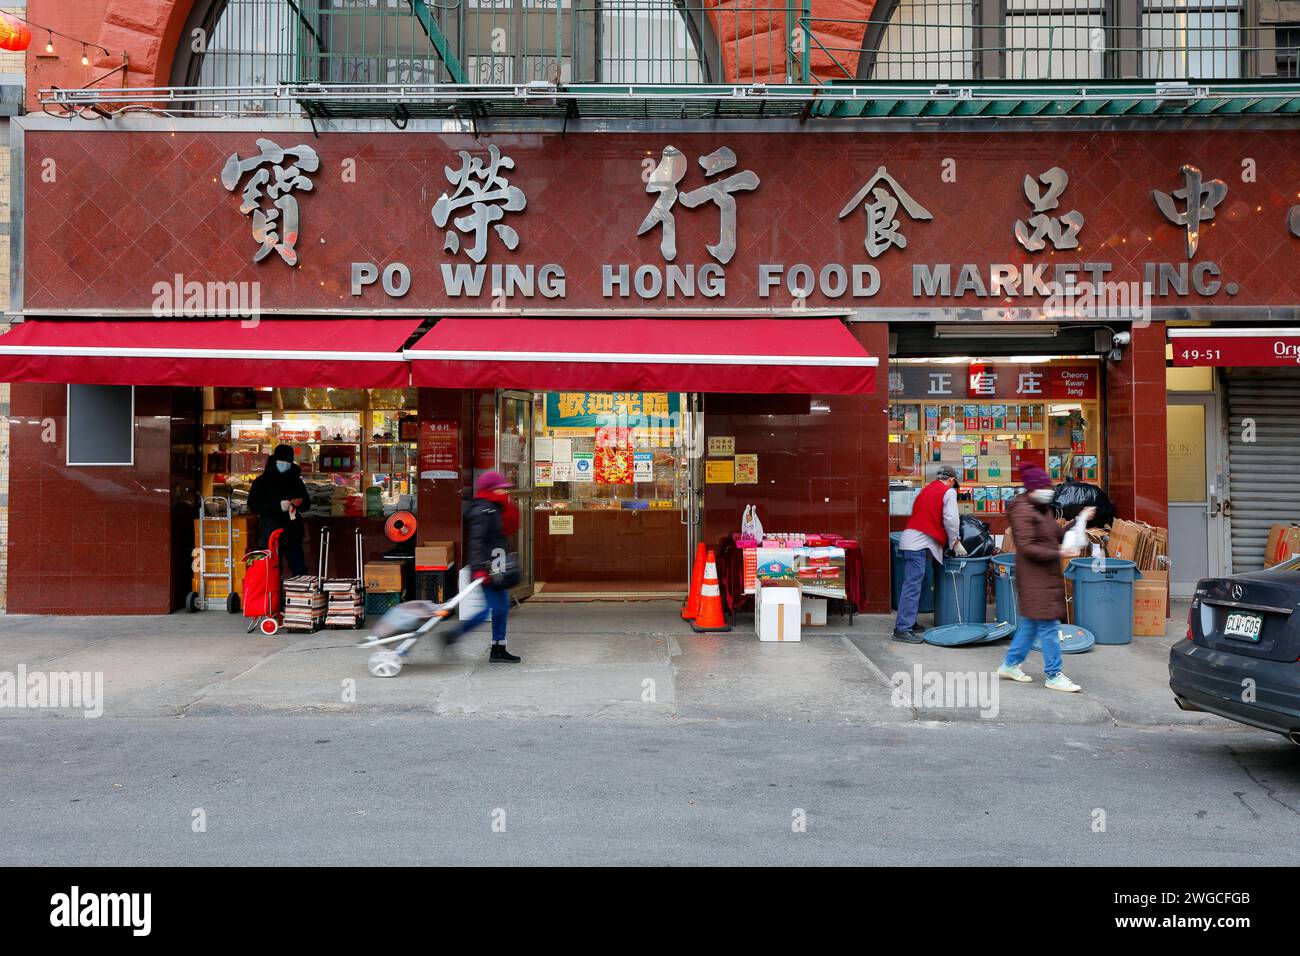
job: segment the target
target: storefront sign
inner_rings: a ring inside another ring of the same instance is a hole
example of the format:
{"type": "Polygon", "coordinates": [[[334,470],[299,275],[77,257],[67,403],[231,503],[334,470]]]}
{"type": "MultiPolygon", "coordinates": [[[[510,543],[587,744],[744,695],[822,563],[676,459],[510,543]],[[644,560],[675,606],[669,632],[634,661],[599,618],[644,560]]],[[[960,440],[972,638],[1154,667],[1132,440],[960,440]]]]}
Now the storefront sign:
{"type": "Polygon", "coordinates": [[[225,315],[242,285],[256,282],[262,312],[524,308],[738,308],[758,311],[829,307],[974,307],[1003,316],[1023,306],[1061,320],[1136,319],[1153,308],[1195,305],[1294,305],[1300,292],[1285,278],[1300,264],[1299,158],[1288,129],[1251,131],[1251,160],[1269,175],[1240,177],[1240,138],[1214,129],[1001,131],[996,149],[983,140],[959,143],[941,132],[898,132],[887,147],[835,132],[680,133],[669,144],[662,133],[499,133],[488,144],[468,134],[410,132],[372,153],[369,132],[338,132],[310,143],[269,120],[258,133],[216,129],[136,131],[49,127],[44,117],[24,117],[24,310],[123,310],[142,315],[225,315]],[[122,230],[111,270],[83,261],[84,238],[65,213],[69,195],[91,196],[108,221],[168,226],[122,230]],[[788,158],[794,147],[807,161],[793,189],[788,158]],[[345,157],[358,159],[354,177],[326,175],[345,157]],[[269,175],[278,185],[275,197],[258,185],[269,175]],[[58,183],[41,174],[51,161],[58,165],[58,183]],[[817,228],[781,228],[798,217],[817,228]]]}
{"type": "Polygon", "coordinates": [[[459,425],[457,421],[440,419],[421,422],[420,453],[420,471],[450,473],[454,476],[459,468],[459,425]]]}
{"type": "Polygon", "coordinates": [[[735,484],[735,476],[734,459],[725,459],[705,460],[705,480],[707,484],[735,484]]]}
{"type": "Polygon", "coordinates": [[[709,457],[729,457],[735,455],[735,440],[734,436],[712,436],[707,439],[707,453],[709,457]]]}
{"type": "Polygon", "coordinates": [[[1172,335],[1173,364],[1178,367],[1210,366],[1271,367],[1294,367],[1300,364],[1300,333],[1289,329],[1290,333],[1241,335],[1212,335],[1178,336],[1172,335]]]}
{"type": "Polygon", "coordinates": [[[573,515],[565,515],[551,514],[549,518],[548,526],[549,534],[554,535],[573,535],[574,519],[573,515]]]}
{"type": "Polygon", "coordinates": [[[965,365],[924,363],[918,364],[892,363],[889,372],[889,392],[891,398],[916,399],[968,398],[1022,400],[1065,399],[1096,399],[1098,392],[1098,365],[1063,366],[990,363],[965,365]]]}
{"type": "Polygon", "coordinates": [[[680,393],[604,392],[547,392],[545,398],[545,427],[551,431],[565,431],[586,434],[594,429],[610,426],[629,428],[644,428],[648,427],[675,428],[680,419],[681,399],[680,393]]]}

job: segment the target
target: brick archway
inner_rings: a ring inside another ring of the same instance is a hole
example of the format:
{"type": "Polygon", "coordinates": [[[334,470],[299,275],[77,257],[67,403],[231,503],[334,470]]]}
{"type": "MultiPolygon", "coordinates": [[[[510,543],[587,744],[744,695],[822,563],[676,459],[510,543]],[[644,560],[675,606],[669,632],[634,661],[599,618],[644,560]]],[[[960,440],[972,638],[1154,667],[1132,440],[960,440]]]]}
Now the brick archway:
{"type": "MultiPolygon", "coordinates": [[[[97,43],[112,53],[99,55],[95,62],[97,68],[110,69],[121,65],[120,51],[126,51],[129,59],[127,85],[152,87],[169,85],[174,57],[185,24],[197,0],[108,0],[97,43]]],[[[723,82],[785,82],[785,18],[770,0],[764,8],[754,0],[706,0],[709,17],[722,52],[723,82]]],[[[813,0],[811,7],[814,20],[810,49],[812,74],[821,80],[855,77],[866,23],[876,5],[876,0],[813,0]]]]}
{"type": "Polygon", "coordinates": [[[102,52],[95,62],[96,67],[111,69],[121,65],[120,51],[126,51],[128,58],[127,84],[133,86],[156,87],[169,85],[172,64],[183,28],[196,0],[108,0],[98,39],[99,45],[112,52],[106,56],[102,52]]]}

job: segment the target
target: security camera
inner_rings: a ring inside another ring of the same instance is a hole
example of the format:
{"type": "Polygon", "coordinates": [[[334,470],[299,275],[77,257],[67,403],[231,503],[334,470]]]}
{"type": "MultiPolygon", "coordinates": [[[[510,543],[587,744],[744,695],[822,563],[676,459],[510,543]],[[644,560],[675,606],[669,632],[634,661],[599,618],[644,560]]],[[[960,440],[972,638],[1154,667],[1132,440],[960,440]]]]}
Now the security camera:
{"type": "Polygon", "coordinates": [[[1131,340],[1131,333],[1124,331],[1113,334],[1112,340],[1113,344],[1117,350],[1130,344],[1131,340]]]}

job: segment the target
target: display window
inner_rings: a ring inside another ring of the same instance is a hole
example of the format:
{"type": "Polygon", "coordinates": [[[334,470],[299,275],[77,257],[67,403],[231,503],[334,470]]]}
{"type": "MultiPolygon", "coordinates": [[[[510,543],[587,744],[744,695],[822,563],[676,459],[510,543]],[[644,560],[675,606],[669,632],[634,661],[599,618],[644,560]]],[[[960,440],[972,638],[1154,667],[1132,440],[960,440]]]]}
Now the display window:
{"type": "Polygon", "coordinates": [[[210,388],[203,388],[203,495],[230,498],[233,514],[246,514],[248,491],[276,444],[292,445],[312,502],[305,514],[318,517],[378,517],[415,508],[418,453],[418,406],[416,389],[247,388],[210,388]]]}
{"type": "MultiPolygon", "coordinates": [[[[686,396],[678,393],[545,392],[534,395],[534,425],[533,446],[535,507],[540,510],[569,510],[670,509],[684,506],[689,466],[682,427],[686,396]]],[[[510,461],[503,436],[502,460],[510,461]]]]}
{"type": "Polygon", "coordinates": [[[999,514],[1020,491],[1020,468],[1028,464],[1044,468],[1055,483],[1071,478],[1104,486],[1101,420],[1100,362],[1081,359],[990,360],[902,359],[891,362],[889,424],[890,515],[910,515],[915,497],[942,465],[952,465],[960,477],[958,504],[962,513],[999,514]]]}

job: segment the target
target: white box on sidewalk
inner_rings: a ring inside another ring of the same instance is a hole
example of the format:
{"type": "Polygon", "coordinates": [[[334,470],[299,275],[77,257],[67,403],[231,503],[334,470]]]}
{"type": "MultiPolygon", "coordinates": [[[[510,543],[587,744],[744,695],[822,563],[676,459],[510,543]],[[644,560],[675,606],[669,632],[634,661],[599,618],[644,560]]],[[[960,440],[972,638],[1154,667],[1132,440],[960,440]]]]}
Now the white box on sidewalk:
{"type": "Polygon", "coordinates": [[[801,638],[801,586],[797,581],[765,580],[759,579],[755,596],[755,630],[761,642],[799,642],[801,638]]]}
{"type": "Polygon", "coordinates": [[[813,596],[803,596],[801,600],[801,614],[803,626],[825,626],[827,622],[827,599],[813,596]]]}

